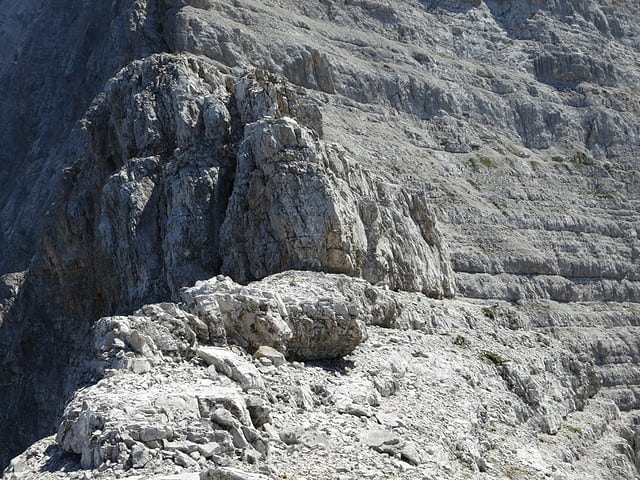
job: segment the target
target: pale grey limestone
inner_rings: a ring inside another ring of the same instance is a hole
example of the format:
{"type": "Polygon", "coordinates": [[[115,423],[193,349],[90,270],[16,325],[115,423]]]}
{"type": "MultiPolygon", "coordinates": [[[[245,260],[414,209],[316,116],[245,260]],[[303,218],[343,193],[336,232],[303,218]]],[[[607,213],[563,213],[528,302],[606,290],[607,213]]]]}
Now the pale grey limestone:
{"type": "Polygon", "coordinates": [[[268,274],[289,269],[321,270],[363,277],[373,283],[384,282],[394,289],[417,291],[433,296],[452,296],[454,288],[448,257],[432,212],[420,192],[404,190],[355,166],[342,148],[332,145],[326,147],[319,143],[293,120],[284,118],[279,120],[265,120],[247,126],[239,152],[234,191],[230,198],[226,219],[221,228],[223,264],[222,271],[241,281],[264,277],[268,274]]]}
{"type": "Polygon", "coordinates": [[[209,365],[213,365],[217,371],[226,375],[239,383],[244,390],[257,389],[263,388],[264,384],[260,374],[254,365],[226,348],[218,347],[201,347],[197,349],[197,355],[209,365]]]}
{"type": "Polygon", "coordinates": [[[639,14],[636,3],[602,0],[536,1],[396,1],[185,0],[97,2],[0,0],[0,187],[0,463],[56,428],[64,405],[82,383],[96,389],[77,393],[62,421],[61,436],[79,461],[45,439],[12,463],[7,477],[166,476],[189,467],[195,475],[227,460],[245,470],[301,478],[619,478],[637,478],[640,363],[637,345],[639,285],[638,200],[639,14]],[[264,398],[249,400],[234,380],[206,369],[192,353],[201,345],[224,347],[234,343],[247,348],[245,358],[266,343],[299,360],[335,357],[321,368],[312,364],[255,365],[265,380],[264,398]],[[397,414],[391,426],[408,446],[391,456],[357,446],[353,440],[397,414]],[[304,428],[318,439],[281,448],[275,434],[272,460],[263,457],[268,449],[254,432],[273,422],[273,429],[304,428]],[[181,290],[222,273],[229,276],[223,310],[216,293],[205,292],[178,306],[181,290]],[[104,358],[94,359],[91,325],[98,317],[121,314],[97,325],[112,337],[102,340],[104,358]],[[433,301],[411,291],[447,298],[455,291],[487,301],[472,305],[433,301]],[[243,427],[210,428],[211,416],[221,409],[231,412],[243,427]],[[294,267],[352,276],[312,274],[269,276],[294,267]],[[211,382],[235,393],[212,394],[211,382]],[[77,472],[78,462],[104,468],[77,472]],[[256,322],[259,309],[267,308],[267,322],[256,322]],[[254,292],[243,300],[236,293],[244,287],[254,292]],[[196,401],[186,385],[202,389],[196,401]],[[99,382],[103,360],[111,368],[99,382]]]}
{"type": "Polygon", "coordinates": [[[266,359],[274,366],[278,367],[284,364],[286,360],[283,354],[275,349],[266,345],[262,345],[253,353],[253,357],[262,361],[262,359],[266,359]]]}
{"type": "MultiPolygon", "coordinates": [[[[202,304],[211,305],[204,315],[219,315],[222,319],[228,340],[253,352],[261,346],[268,346],[279,350],[294,359],[318,359],[339,357],[351,352],[366,338],[365,317],[361,318],[361,311],[358,305],[347,300],[344,293],[332,285],[332,275],[297,272],[288,272],[263,281],[254,282],[246,286],[240,285],[223,276],[196,283],[194,287],[184,290],[183,296],[193,311],[202,311],[202,304]],[[306,289],[289,288],[288,283],[296,283],[306,289]],[[311,289],[312,282],[316,284],[315,297],[311,289]]],[[[368,302],[362,293],[366,283],[340,276],[334,276],[342,279],[347,291],[352,288],[362,296],[358,300],[368,302]]]]}
{"type": "MultiPolygon", "coordinates": [[[[343,360],[306,365],[292,362],[262,372],[263,386],[248,393],[236,381],[222,374],[212,379],[199,358],[160,356],[149,372],[139,375],[109,363],[110,358],[129,353],[127,345],[113,344],[112,350],[95,349],[107,369],[104,378],[94,385],[77,392],[67,408],[56,439],[45,439],[13,462],[6,479],[26,478],[45,463],[62,465],[60,450],[77,453],[79,461],[95,479],[142,475],[151,478],[208,471],[221,463],[246,475],[283,476],[357,474],[421,479],[426,475],[473,475],[479,478],[508,478],[509,472],[518,471],[538,479],[553,474],[570,480],[613,469],[625,478],[632,478],[634,430],[627,423],[631,418],[606,397],[602,379],[613,378],[582,351],[573,352],[559,340],[534,329],[510,329],[506,320],[515,307],[457,300],[430,300],[436,316],[451,316],[450,333],[369,327],[369,339],[343,360]],[[379,379],[386,377],[394,384],[392,389],[381,392],[379,379]],[[572,447],[586,454],[575,457],[572,447]],[[616,448],[628,453],[615,455],[616,448]]],[[[308,272],[289,272],[271,279],[284,296],[296,294],[308,272]]],[[[540,321],[536,307],[558,319],[573,314],[564,305],[539,303],[526,310],[531,317],[522,322],[540,321]]],[[[208,345],[200,338],[198,350],[214,349],[241,362],[237,353],[208,345]]],[[[109,337],[109,333],[97,327],[96,337],[109,337]]],[[[342,282],[358,283],[363,281],[342,276],[342,282]]],[[[401,298],[420,294],[391,293],[401,298]]],[[[600,351],[615,352],[613,343],[600,351]]],[[[39,472],[43,479],[55,473],[39,472]]]]}
{"type": "Polygon", "coordinates": [[[200,474],[200,480],[270,480],[272,477],[245,471],[238,469],[221,467],[219,468],[211,469],[200,474]]]}

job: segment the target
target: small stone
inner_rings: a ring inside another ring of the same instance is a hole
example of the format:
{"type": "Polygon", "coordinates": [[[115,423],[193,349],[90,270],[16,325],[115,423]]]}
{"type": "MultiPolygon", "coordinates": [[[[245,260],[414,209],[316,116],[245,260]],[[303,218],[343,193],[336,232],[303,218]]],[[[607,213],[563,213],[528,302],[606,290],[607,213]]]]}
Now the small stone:
{"type": "Polygon", "coordinates": [[[247,409],[251,417],[251,421],[256,428],[259,428],[265,424],[271,422],[271,406],[263,399],[255,395],[248,395],[245,399],[247,409]]]}
{"type": "Polygon", "coordinates": [[[139,444],[134,444],[131,450],[131,454],[130,458],[132,467],[136,469],[143,468],[152,458],[150,453],[148,449],[143,446],[139,444]]]}
{"type": "Polygon", "coordinates": [[[277,429],[272,425],[269,423],[265,423],[262,427],[264,431],[270,438],[275,439],[280,439],[280,436],[277,429]]]}
{"type": "Polygon", "coordinates": [[[144,443],[151,449],[158,449],[162,448],[163,445],[161,441],[157,440],[152,440],[144,443]]]}
{"type": "Polygon", "coordinates": [[[278,371],[276,367],[272,365],[261,365],[258,367],[258,371],[264,376],[271,376],[276,375],[278,371]]]}
{"type": "Polygon", "coordinates": [[[226,348],[218,347],[201,347],[197,349],[197,355],[204,360],[207,364],[215,366],[216,370],[226,375],[240,384],[245,391],[253,388],[260,389],[264,388],[264,382],[261,375],[255,366],[238,355],[226,348]]]}
{"type": "Polygon", "coordinates": [[[416,444],[412,442],[408,442],[404,447],[400,453],[400,458],[404,461],[412,465],[416,466],[421,464],[423,460],[419,450],[416,444]]]}
{"type": "Polygon", "coordinates": [[[218,444],[216,443],[211,442],[204,445],[198,445],[198,451],[202,457],[206,458],[210,458],[215,454],[218,449],[218,444]]]}
{"type": "Polygon", "coordinates": [[[223,467],[220,467],[200,473],[200,480],[272,480],[271,477],[265,476],[261,474],[247,472],[233,468],[223,467]]]}
{"type": "Polygon", "coordinates": [[[250,445],[244,435],[242,430],[234,427],[230,429],[230,431],[233,440],[233,444],[235,448],[244,449],[249,447],[250,445]]]}
{"type": "Polygon", "coordinates": [[[361,442],[378,452],[394,455],[402,449],[404,443],[400,437],[392,432],[384,430],[371,430],[363,433],[361,437],[361,442]]]}
{"type": "Polygon", "coordinates": [[[151,371],[152,367],[150,363],[147,359],[143,358],[130,358],[126,360],[126,368],[137,374],[142,374],[151,371]]]}
{"type": "Polygon", "coordinates": [[[286,363],[285,357],[282,353],[275,349],[269,346],[260,346],[256,351],[253,356],[255,358],[260,360],[266,365],[273,364],[276,368],[286,363]],[[270,362],[269,364],[263,362],[266,360],[270,362]]]}
{"type": "Polygon", "coordinates": [[[400,419],[397,415],[393,414],[379,412],[375,414],[375,416],[379,423],[390,428],[402,427],[406,427],[405,423],[400,419]]]}
{"type": "Polygon", "coordinates": [[[197,465],[197,462],[188,455],[180,451],[176,451],[173,457],[173,461],[176,465],[181,466],[185,468],[191,467],[197,465]]]}
{"type": "Polygon", "coordinates": [[[207,367],[207,373],[208,377],[214,380],[218,379],[218,373],[214,365],[211,365],[207,367]]]}
{"type": "Polygon", "coordinates": [[[178,451],[189,454],[198,449],[198,445],[191,442],[185,441],[178,441],[174,442],[165,442],[164,449],[171,452],[176,452],[178,451]]]}
{"type": "Polygon", "coordinates": [[[395,393],[398,389],[398,381],[392,377],[388,375],[382,375],[378,376],[373,376],[373,382],[375,387],[382,397],[386,397],[390,396],[395,393]]]}
{"type": "Polygon", "coordinates": [[[254,464],[258,462],[261,458],[260,454],[256,451],[251,449],[245,449],[243,452],[242,458],[243,462],[250,464],[254,464]]]}
{"type": "Polygon", "coordinates": [[[227,409],[223,408],[218,408],[211,414],[211,419],[218,424],[224,427],[237,427],[239,423],[227,409]]]}
{"type": "Polygon", "coordinates": [[[371,407],[367,407],[359,405],[352,403],[347,403],[337,407],[338,412],[341,413],[352,415],[360,417],[370,417],[373,415],[371,407]]]}
{"type": "Polygon", "coordinates": [[[301,442],[301,431],[292,429],[285,429],[279,432],[279,437],[285,444],[289,445],[293,445],[297,444],[301,442]]]}
{"type": "Polygon", "coordinates": [[[213,389],[207,395],[203,395],[197,398],[201,418],[202,417],[211,418],[215,411],[219,408],[224,408],[230,412],[242,425],[251,425],[251,417],[246,405],[245,399],[234,389],[213,389]]]}
{"type": "Polygon", "coordinates": [[[295,400],[298,407],[304,410],[311,410],[314,406],[314,402],[312,393],[309,387],[305,385],[300,386],[296,386],[291,389],[291,393],[295,400]]]}
{"type": "Polygon", "coordinates": [[[160,428],[158,427],[152,426],[150,427],[145,427],[140,430],[140,440],[146,443],[152,441],[162,440],[170,437],[171,433],[169,429],[165,427],[160,428]]]}

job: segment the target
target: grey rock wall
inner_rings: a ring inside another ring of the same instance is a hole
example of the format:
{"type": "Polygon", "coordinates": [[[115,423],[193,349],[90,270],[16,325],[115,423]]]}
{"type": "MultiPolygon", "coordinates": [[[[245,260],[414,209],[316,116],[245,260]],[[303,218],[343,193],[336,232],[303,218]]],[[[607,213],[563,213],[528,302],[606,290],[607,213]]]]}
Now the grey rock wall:
{"type": "Polygon", "coordinates": [[[240,147],[234,189],[222,229],[223,272],[244,281],[287,269],[318,270],[360,276],[373,283],[384,282],[394,289],[417,291],[433,296],[452,296],[454,289],[452,275],[433,213],[420,193],[403,190],[354,166],[342,148],[335,146],[325,147],[315,142],[311,136],[293,120],[258,122],[245,127],[245,137],[240,147]]]}
{"type": "Polygon", "coordinates": [[[372,282],[385,282],[395,289],[415,290],[436,296],[453,295],[452,274],[436,221],[424,197],[391,185],[354,165],[340,146],[324,145],[315,132],[282,115],[303,111],[302,119],[321,130],[321,121],[298,104],[292,87],[276,79],[254,80],[247,94],[245,79],[235,86],[233,77],[220,73],[215,65],[197,57],[163,55],[132,63],[113,80],[91,110],[79,133],[87,140],[79,160],[66,171],[64,195],[52,211],[53,225],[43,242],[42,263],[34,265],[34,270],[56,274],[61,288],[76,283],[81,274],[85,290],[70,290],[64,308],[89,308],[84,314],[124,310],[155,298],[176,297],[180,288],[222,271],[243,282],[288,269],[312,269],[361,276],[372,282]],[[81,304],[89,293],[103,303],[81,304]]]}
{"type": "MultiPolygon", "coordinates": [[[[624,478],[635,477],[638,388],[635,306],[639,298],[638,66],[640,11],[635,3],[603,0],[547,1],[367,1],[327,2],[182,0],[105,2],[0,0],[0,91],[0,252],[0,464],[36,437],[53,432],[65,404],[79,384],[97,382],[88,325],[101,315],[132,312],[143,304],[180,300],[180,289],[223,272],[245,283],[290,268],[345,273],[379,285],[368,292],[376,300],[372,323],[386,327],[428,328],[419,359],[434,344],[450,363],[471,362],[464,381],[468,410],[457,411],[475,437],[455,436],[443,426],[429,451],[435,466],[427,474],[516,475],[522,466],[533,479],[552,473],[560,478],[590,478],[596,471],[624,478]],[[427,304],[401,289],[445,298],[453,294],[455,283],[458,294],[488,301],[482,315],[427,304]],[[489,430],[497,422],[504,429],[518,425],[521,439],[551,445],[534,454],[512,437],[501,444],[489,430]],[[473,401],[485,386],[473,379],[490,371],[487,388],[502,392],[489,407],[473,401]],[[515,457],[489,452],[494,441],[503,453],[518,445],[517,462],[497,473],[492,465],[515,457]],[[475,344],[474,319],[481,318],[487,345],[475,344]],[[498,299],[514,303],[509,315],[492,306],[498,299]]],[[[356,382],[365,386],[362,398],[335,392],[337,413],[366,419],[378,396],[397,389],[398,376],[367,373],[356,382]]],[[[366,447],[420,461],[421,456],[395,437],[371,427],[366,434],[350,430],[366,447]]],[[[171,339],[176,314],[151,311],[142,333],[171,339]]],[[[429,399],[451,405],[456,367],[438,365],[442,386],[429,399]]],[[[286,400],[311,410],[327,396],[298,387],[286,400]]],[[[224,322],[211,313],[200,327],[214,344],[225,339],[224,322]]],[[[432,386],[418,382],[404,393],[414,406],[432,386]]],[[[185,451],[175,448],[170,461],[192,466],[185,451]]],[[[142,467],[151,454],[137,447],[131,461],[142,467]]],[[[409,442],[424,443],[426,426],[411,416],[419,431],[409,442]]],[[[389,474],[378,457],[366,457],[379,476],[389,474]]],[[[201,414],[210,420],[217,410],[211,401],[201,414]]],[[[210,294],[199,308],[204,311],[218,303],[210,294]]],[[[289,441],[314,442],[294,433],[283,435],[289,441]]],[[[324,318],[314,306],[304,320],[324,318]]],[[[145,359],[130,364],[144,375],[145,359]]],[[[375,349],[388,353],[384,334],[375,349]]],[[[297,355],[302,359],[312,345],[303,343],[297,355]]],[[[304,475],[281,462],[282,471],[304,475]]],[[[323,470],[316,477],[346,473],[323,470]]],[[[400,400],[387,408],[407,409],[400,400]]],[[[243,440],[253,443],[251,430],[243,440]]]]}
{"type": "Polygon", "coordinates": [[[0,88],[3,92],[3,107],[0,113],[0,177],[3,187],[0,192],[0,244],[3,250],[12,254],[0,257],[0,272],[5,273],[26,269],[38,247],[45,222],[32,220],[42,218],[58,194],[62,169],[71,165],[77,155],[76,149],[63,147],[76,123],[84,114],[95,97],[103,88],[106,81],[131,60],[162,50],[162,42],[158,33],[158,2],[104,2],[95,5],[80,1],[51,0],[32,2],[18,2],[7,0],[0,4],[3,14],[1,24],[0,88]]]}
{"type": "MultiPolygon", "coordinates": [[[[32,261],[26,284],[6,312],[2,340],[10,347],[2,362],[17,371],[6,385],[3,395],[16,397],[19,408],[42,408],[44,412],[19,434],[12,431],[5,435],[19,438],[41,435],[56,417],[67,395],[78,383],[75,361],[81,364],[89,346],[75,335],[87,329],[90,321],[103,314],[123,312],[155,300],[177,299],[181,288],[222,271],[244,282],[292,268],[339,272],[438,297],[454,295],[454,283],[447,252],[433,214],[423,195],[392,185],[348,159],[344,148],[321,141],[322,122],[319,110],[302,90],[271,74],[237,78],[218,65],[200,56],[163,54],[132,62],[110,81],[60,149],[76,161],[63,171],[59,195],[49,211],[39,250],[32,261]],[[53,362],[35,345],[35,338],[53,325],[57,333],[49,338],[56,352],[69,341],[75,345],[53,362]],[[27,366],[36,370],[38,378],[56,379],[55,402],[31,389],[27,366]],[[29,349],[20,349],[22,342],[29,342],[29,349]],[[257,163],[265,178],[255,173],[257,163]]],[[[11,419],[17,407],[9,406],[4,414],[11,419]]],[[[300,349],[298,356],[312,355],[300,349]]]]}

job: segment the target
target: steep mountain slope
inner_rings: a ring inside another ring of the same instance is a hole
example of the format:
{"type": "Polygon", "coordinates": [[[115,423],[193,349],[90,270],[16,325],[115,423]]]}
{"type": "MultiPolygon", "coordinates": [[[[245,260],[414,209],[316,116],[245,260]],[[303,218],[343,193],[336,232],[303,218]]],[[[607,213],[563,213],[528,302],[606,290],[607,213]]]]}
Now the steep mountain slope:
{"type": "Polygon", "coordinates": [[[137,464],[145,476],[181,470],[198,471],[227,461],[253,463],[269,475],[355,475],[358,461],[371,478],[392,477],[583,478],[615,471],[617,478],[636,478],[636,418],[640,395],[637,332],[640,310],[639,155],[639,10],[633,3],[587,0],[562,2],[446,1],[119,1],[97,5],[73,1],[1,2],[0,86],[4,94],[0,111],[0,247],[0,401],[0,462],[4,465],[31,442],[57,430],[64,404],[71,399],[55,444],[50,438],[33,446],[32,453],[13,462],[9,477],[66,468],[98,468],[107,479],[137,464]],[[272,422],[256,421],[254,399],[234,393],[253,412],[250,419],[232,408],[233,422],[211,405],[198,413],[217,433],[201,443],[179,421],[161,417],[146,421],[173,431],[145,439],[107,411],[128,411],[108,391],[130,391],[133,415],[157,408],[136,394],[142,384],[151,390],[164,374],[177,392],[187,374],[203,380],[192,398],[240,377],[222,369],[212,382],[194,351],[206,344],[226,345],[228,340],[252,353],[260,345],[271,346],[298,360],[349,355],[341,375],[363,388],[343,402],[338,388],[324,391],[332,367],[262,368],[267,383],[251,394],[274,410],[272,422]],[[177,302],[164,315],[146,306],[119,328],[155,338],[154,354],[127,334],[112,344],[91,326],[103,315],[125,314],[156,301],[177,302]],[[293,441],[282,431],[334,421],[343,418],[346,437],[325,430],[331,440],[293,441]],[[199,302],[182,290],[219,273],[252,286],[246,292],[215,281],[199,302]],[[389,367],[392,389],[375,380],[373,364],[393,350],[401,366],[389,367]],[[269,276],[288,270],[331,272],[316,299],[313,275],[291,272],[288,286],[269,276]],[[189,353],[163,348],[176,328],[190,339],[189,353]],[[209,456],[187,447],[168,448],[177,441],[227,446],[209,456]],[[421,411],[386,423],[384,414],[409,408],[421,411]],[[285,453],[305,444],[300,462],[285,461],[285,453]],[[175,325],[166,332],[147,332],[148,322],[175,325]],[[466,434],[443,434],[465,419],[466,434]],[[339,455],[355,437],[362,449],[339,455]],[[387,454],[398,459],[388,472],[381,467],[387,454]],[[317,347],[324,337],[345,348],[317,347]],[[292,383],[314,387],[282,394],[292,383]],[[119,440],[106,426],[130,432],[119,440]],[[305,474],[304,458],[320,466],[305,474]],[[71,394],[81,385],[91,385],[86,393],[71,394]],[[459,300],[426,300],[452,296],[457,289],[459,300]]]}

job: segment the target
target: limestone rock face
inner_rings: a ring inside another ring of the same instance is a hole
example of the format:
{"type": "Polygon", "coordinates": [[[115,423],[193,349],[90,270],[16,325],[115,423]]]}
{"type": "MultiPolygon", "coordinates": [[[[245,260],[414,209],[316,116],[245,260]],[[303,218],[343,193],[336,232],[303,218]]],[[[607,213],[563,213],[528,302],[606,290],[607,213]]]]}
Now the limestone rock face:
{"type": "Polygon", "coordinates": [[[81,467],[91,469],[111,462],[138,470],[161,462],[164,454],[172,463],[186,468],[198,465],[189,454],[199,451],[204,460],[216,455],[229,455],[235,448],[250,449],[260,455],[266,453],[266,444],[253,426],[251,414],[262,404],[251,397],[244,398],[240,392],[264,387],[259,373],[254,365],[226,348],[201,346],[199,342],[208,342],[208,331],[204,322],[173,304],[146,305],[129,317],[106,317],[99,320],[94,330],[94,354],[106,369],[104,378],[93,387],[76,396],[66,407],[55,441],[63,451],[79,455],[81,467]],[[196,359],[196,355],[212,365],[213,371],[203,368],[191,370],[183,362],[196,359]],[[166,370],[177,374],[163,380],[157,375],[166,370]],[[227,380],[214,382],[218,377],[216,371],[227,380]],[[129,383],[132,389],[120,388],[129,383]]]}
{"type": "Polygon", "coordinates": [[[637,479],[640,462],[640,356],[637,342],[640,294],[640,179],[637,160],[640,156],[640,10],[637,3],[606,0],[404,0],[233,0],[127,0],[96,2],[76,0],[0,0],[0,391],[0,465],[10,465],[6,478],[199,478],[408,478],[637,479]],[[46,437],[10,462],[10,458],[39,437],[46,437]]]}
{"type": "Polygon", "coordinates": [[[373,283],[384,282],[394,289],[418,291],[434,296],[452,296],[454,289],[451,270],[434,215],[418,192],[407,191],[375,177],[352,164],[343,148],[334,145],[326,146],[314,141],[313,137],[293,120],[284,118],[276,121],[268,120],[247,125],[239,153],[234,190],[230,199],[226,220],[222,227],[223,272],[244,281],[289,269],[321,270],[362,277],[373,283]]]}
{"type": "Polygon", "coordinates": [[[254,344],[264,346],[270,339],[255,325],[265,326],[267,318],[276,316],[290,335],[270,329],[263,330],[280,338],[293,358],[326,359],[350,354],[366,337],[365,322],[371,321],[365,289],[371,289],[365,281],[343,276],[304,272],[287,272],[243,287],[222,276],[198,284],[183,293],[188,307],[197,313],[197,317],[170,303],[146,305],[130,316],[104,317],[97,322],[93,332],[94,354],[103,364],[105,375],[96,385],[76,395],[66,408],[55,441],[61,450],[79,455],[81,467],[90,469],[101,467],[107,462],[138,470],[157,463],[169,452],[172,462],[184,468],[198,466],[189,455],[196,451],[205,460],[215,455],[231,455],[235,449],[247,450],[259,457],[266,455],[269,444],[256,429],[270,421],[268,402],[258,395],[266,388],[263,376],[253,363],[225,346],[211,346],[207,324],[215,314],[205,307],[212,304],[204,297],[213,297],[218,304],[218,315],[222,316],[227,338],[249,348],[254,344]],[[119,384],[145,389],[135,392],[117,388],[119,384]],[[172,375],[163,381],[158,375],[170,371],[172,375]],[[243,314],[233,311],[233,306],[245,309],[243,314]],[[192,375],[188,389],[182,382],[192,375]],[[270,299],[275,308],[271,313],[267,307],[270,299]],[[203,361],[206,368],[197,367],[197,359],[203,361]],[[311,293],[324,296],[314,299],[311,293]]]}
{"type": "MultiPolygon", "coordinates": [[[[292,268],[308,268],[345,273],[387,283],[394,289],[417,290],[435,296],[453,295],[452,271],[433,213],[419,194],[382,186],[382,180],[354,166],[345,157],[344,150],[317,140],[321,119],[303,101],[297,102],[294,88],[272,76],[242,79],[234,85],[233,78],[220,72],[209,60],[188,56],[157,55],[131,64],[119,73],[93,107],[82,128],[87,144],[83,157],[66,172],[65,195],[54,211],[54,228],[46,235],[40,269],[55,272],[61,285],[73,285],[80,269],[88,276],[82,298],[91,290],[93,311],[111,311],[165,296],[176,298],[180,288],[221,271],[243,282],[292,268]],[[290,118],[266,119],[300,112],[309,129],[290,118]],[[380,204],[381,212],[369,212],[371,204],[380,204]],[[386,208],[380,196],[390,197],[386,208]]],[[[84,307],[75,288],[69,292],[81,314],[84,307]]]]}
{"type": "Polygon", "coordinates": [[[59,227],[47,236],[44,249],[44,268],[56,272],[61,285],[72,283],[78,269],[94,270],[98,275],[87,275],[87,286],[102,303],[92,305],[94,311],[112,311],[123,305],[139,305],[145,298],[160,298],[214,271],[218,262],[217,231],[224,215],[226,191],[231,160],[223,150],[225,135],[229,135],[229,114],[224,105],[228,96],[225,78],[214,68],[194,59],[157,56],[128,66],[109,84],[103,96],[94,106],[82,128],[87,144],[83,157],[65,173],[67,189],[63,200],[54,211],[59,227]],[[163,84],[154,86],[152,80],[162,76],[163,84]]]}

